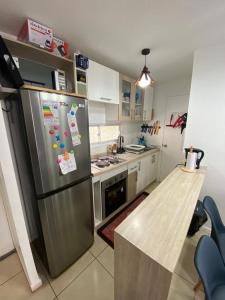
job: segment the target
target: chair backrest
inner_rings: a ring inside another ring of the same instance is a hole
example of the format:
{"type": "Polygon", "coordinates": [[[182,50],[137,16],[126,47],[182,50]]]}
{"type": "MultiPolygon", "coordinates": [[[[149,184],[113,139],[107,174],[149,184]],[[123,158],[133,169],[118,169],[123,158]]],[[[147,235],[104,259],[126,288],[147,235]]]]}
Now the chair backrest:
{"type": "MultiPolygon", "coordinates": [[[[214,230],[216,235],[219,231],[220,231],[224,229],[224,226],[222,221],[217,207],[214,200],[209,196],[206,196],[203,201],[203,204],[204,208],[210,217],[212,225],[212,230],[214,235],[214,230]]],[[[215,237],[213,236],[212,236],[213,238],[215,237]]]]}
{"type": "Polygon", "coordinates": [[[218,249],[213,239],[208,236],[203,236],[199,241],[195,254],[194,262],[197,270],[204,286],[206,296],[208,300],[212,300],[212,291],[218,286],[225,284],[225,267],[222,258],[218,249]]]}

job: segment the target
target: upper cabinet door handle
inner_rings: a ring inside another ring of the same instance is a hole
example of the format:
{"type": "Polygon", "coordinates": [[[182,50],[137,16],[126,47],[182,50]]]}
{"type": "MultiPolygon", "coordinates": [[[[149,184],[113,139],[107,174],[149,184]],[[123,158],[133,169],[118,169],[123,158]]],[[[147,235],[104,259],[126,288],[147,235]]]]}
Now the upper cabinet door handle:
{"type": "Polygon", "coordinates": [[[163,147],[167,148],[169,146],[166,144],[162,144],[163,147]]]}
{"type": "Polygon", "coordinates": [[[112,101],[112,99],[110,98],[104,97],[100,97],[101,100],[112,101]]]}

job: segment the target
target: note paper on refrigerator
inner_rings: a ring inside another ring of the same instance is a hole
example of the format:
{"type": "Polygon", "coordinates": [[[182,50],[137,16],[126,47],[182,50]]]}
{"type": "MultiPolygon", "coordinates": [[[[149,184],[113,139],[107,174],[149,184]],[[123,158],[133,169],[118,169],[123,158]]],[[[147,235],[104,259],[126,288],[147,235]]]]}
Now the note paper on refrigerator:
{"type": "Polygon", "coordinates": [[[74,153],[66,153],[58,155],[58,160],[57,160],[61,171],[63,175],[65,175],[73,171],[77,170],[77,167],[75,158],[74,153]]]}
{"type": "Polygon", "coordinates": [[[42,103],[42,110],[44,122],[45,127],[46,126],[55,126],[59,125],[59,103],[51,101],[47,101],[43,100],[42,103]]]}
{"type": "Polygon", "coordinates": [[[70,110],[67,114],[68,123],[70,130],[72,141],[73,146],[76,146],[81,144],[81,134],[80,136],[79,131],[77,123],[76,114],[78,107],[77,105],[72,105],[71,109],[70,110]]]}

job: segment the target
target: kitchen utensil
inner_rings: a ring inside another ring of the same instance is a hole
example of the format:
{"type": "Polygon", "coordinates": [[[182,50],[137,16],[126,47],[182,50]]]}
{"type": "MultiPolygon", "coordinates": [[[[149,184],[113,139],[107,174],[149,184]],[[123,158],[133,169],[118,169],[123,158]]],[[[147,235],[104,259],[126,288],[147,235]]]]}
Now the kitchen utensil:
{"type": "Polygon", "coordinates": [[[89,59],[85,56],[81,54],[80,54],[76,56],[76,66],[80,68],[85,70],[88,69],[89,65],[89,59]]]}
{"type": "Polygon", "coordinates": [[[200,168],[200,164],[204,156],[204,152],[203,150],[191,147],[189,148],[185,148],[185,156],[186,160],[185,167],[187,163],[188,153],[190,152],[197,153],[196,163],[196,167],[194,168],[198,169],[200,168]]]}
{"type": "Polygon", "coordinates": [[[140,153],[144,152],[145,146],[141,145],[134,144],[130,144],[125,146],[126,151],[134,153],[140,153]]]}
{"type": "Polygon", "coordinates": [[[121,153],[125,152],[124,145],[124,137],[121,135],[118,136],[117,147],[117,153],[121,153]]]}
{"type": "Polygon", "coordinates": [[[56,70],[52,72],[52,76],[53,84],[54,89],[59,90],[66,90],[66,79],[65,72],[62,70],[56,70]]]}
{"type": "Polygon", "coordinates": [[[194,170],[196,167],[197,153],[195,152],[189,151],[191,152],[188,152],[186,164],[186,168],[190,170],[194,170]]]}
{"type": "Polygon", "coordinates": [[[116,154],[117,152],[117,144],[116,143],[112,145],[112,154],[116,154]]]}

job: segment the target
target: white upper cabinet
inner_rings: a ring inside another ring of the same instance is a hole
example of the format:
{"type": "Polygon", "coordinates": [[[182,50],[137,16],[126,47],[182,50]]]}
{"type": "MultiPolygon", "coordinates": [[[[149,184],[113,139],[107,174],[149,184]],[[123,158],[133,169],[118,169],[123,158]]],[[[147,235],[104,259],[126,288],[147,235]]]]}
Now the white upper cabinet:
{"type": "Polygon", "coordinates": [[[153,87],[151,86],[149,86],[145,88],[144,102],[143,113],[143,119],[144,121],[148,121],[152,119],[152,115],[153,99],[153,87]]]}
{"type": "Polygon", "coordinates": [[[119,104],[119,73],[109,68],[90,60],[89,61],[89,67],[87,71],[88,79],[88,100],[98,101],[108,103],[115,104],[119,104]]]}

